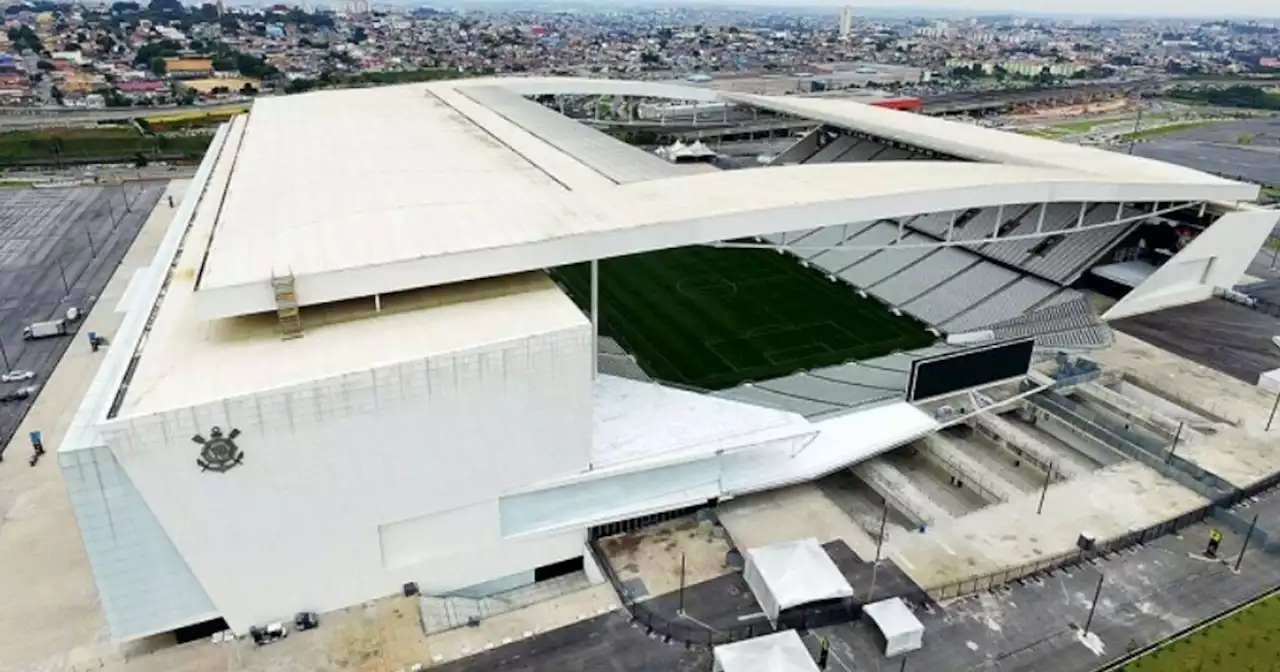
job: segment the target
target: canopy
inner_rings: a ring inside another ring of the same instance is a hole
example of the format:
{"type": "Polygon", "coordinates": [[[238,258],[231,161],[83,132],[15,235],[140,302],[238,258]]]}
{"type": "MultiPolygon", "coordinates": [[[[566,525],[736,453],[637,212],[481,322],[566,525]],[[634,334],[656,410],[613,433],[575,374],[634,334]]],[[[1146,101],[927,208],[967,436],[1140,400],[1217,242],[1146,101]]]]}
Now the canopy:
{"type": "Polygon", "coordinates": [[[716,647],[713,651],[714,672],[819,672],[818,667],[798,634],[793,629],[716,647]]]}
{"type": "Polygon", "coordinates": [[[766,615],[775,626],[780,612],[786,609],[814,602],[852,597],[853,590],[830,557],[815,538],[785,542],[747,550],[744,578],[766,615]]]}
{"type": "Polygon", "coordinates": [[[885,656],[890,657],[920,649],[922,645],[924,627],[901,598],[893,598],[866,605],[862,610],[874,621],[886,640],[885,656]]]}

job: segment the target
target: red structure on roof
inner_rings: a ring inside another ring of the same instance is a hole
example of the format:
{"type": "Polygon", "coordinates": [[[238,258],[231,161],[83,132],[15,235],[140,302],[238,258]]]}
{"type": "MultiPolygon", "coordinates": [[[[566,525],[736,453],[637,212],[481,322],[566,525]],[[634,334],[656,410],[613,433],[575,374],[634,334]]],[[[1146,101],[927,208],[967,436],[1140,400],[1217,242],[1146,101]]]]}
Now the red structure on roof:
{"type": "Polygon", "coordinates": [[[911,97],[897,97],[880,100],[870,103],[873,106],[891,109],[907,111],[917,111],[922,107],[922,102],[919,98],[911,97]]]}

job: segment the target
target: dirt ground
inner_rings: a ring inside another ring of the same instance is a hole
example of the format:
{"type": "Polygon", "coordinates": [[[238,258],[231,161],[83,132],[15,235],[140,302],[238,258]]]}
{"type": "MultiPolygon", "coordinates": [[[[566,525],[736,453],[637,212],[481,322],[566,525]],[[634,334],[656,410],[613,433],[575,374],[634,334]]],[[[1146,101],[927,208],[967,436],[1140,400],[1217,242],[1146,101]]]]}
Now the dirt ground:
{"type": "Polygon", "coordinates": [[[691,515],[628,533],[602,539],[600,544],[619,579],[624,583],[641,580],[647,595],[654,596],[680,589],[681,561],[684,557],[686,586],[714,579],[731,571],[725,564],[726,553],[731,549],[727,540],[713,535],[709,525],[701,525],[691,515]]]}

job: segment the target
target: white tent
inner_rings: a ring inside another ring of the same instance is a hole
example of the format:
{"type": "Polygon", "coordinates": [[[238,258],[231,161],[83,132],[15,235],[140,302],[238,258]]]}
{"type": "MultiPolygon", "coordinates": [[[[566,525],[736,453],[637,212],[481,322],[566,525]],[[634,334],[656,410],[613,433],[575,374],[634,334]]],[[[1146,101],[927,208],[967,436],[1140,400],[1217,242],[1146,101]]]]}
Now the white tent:
{"type": "Polygon", "coordinates": [[[922,648],[924,627],[900,598],[892,598],[864,606],[863,611],[874,621],[886,640],[885,656],[890,657],[922,648]]]}
{"type": "Polygon", "coordinates": [[[819,672],[818,667],[798,634],[793,629],[716,647],[713,651],[714,672],[819,672]]]}
{"type": "Polygon", "coordinates": [[[851,597],[854,591],[827,553],[813,537],[808,539],[786,542],[747,550],[744,578],[770,621],[776,627],[779,614],[786,609],[814,602],[851,597]]]}

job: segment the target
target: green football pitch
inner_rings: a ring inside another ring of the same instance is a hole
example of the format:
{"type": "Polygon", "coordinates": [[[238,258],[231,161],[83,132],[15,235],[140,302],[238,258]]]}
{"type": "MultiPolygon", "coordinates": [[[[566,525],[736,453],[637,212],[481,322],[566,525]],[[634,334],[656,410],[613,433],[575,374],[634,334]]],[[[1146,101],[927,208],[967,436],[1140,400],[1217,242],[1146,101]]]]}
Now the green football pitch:
{"type": "MultiPolygon", "coordinates": [[[[763,249],[727,249],[695,246],[604,260],[599,263],[599,300],[602,335],[610,336],[635,356],[643,370],[655,378],[705,389],[724,389],[748,381],[765,380],[804,370],[926,346],[936,340],[923,324],[907,317],[898,317],[873,299],[863,299],[846,284],[831,281],[821,272],[800,265],[794,258],[763,249]]],[[[588,263],[559,268],[553,274],[579,306],[589,309],[590,271],[588,263]]]]}

